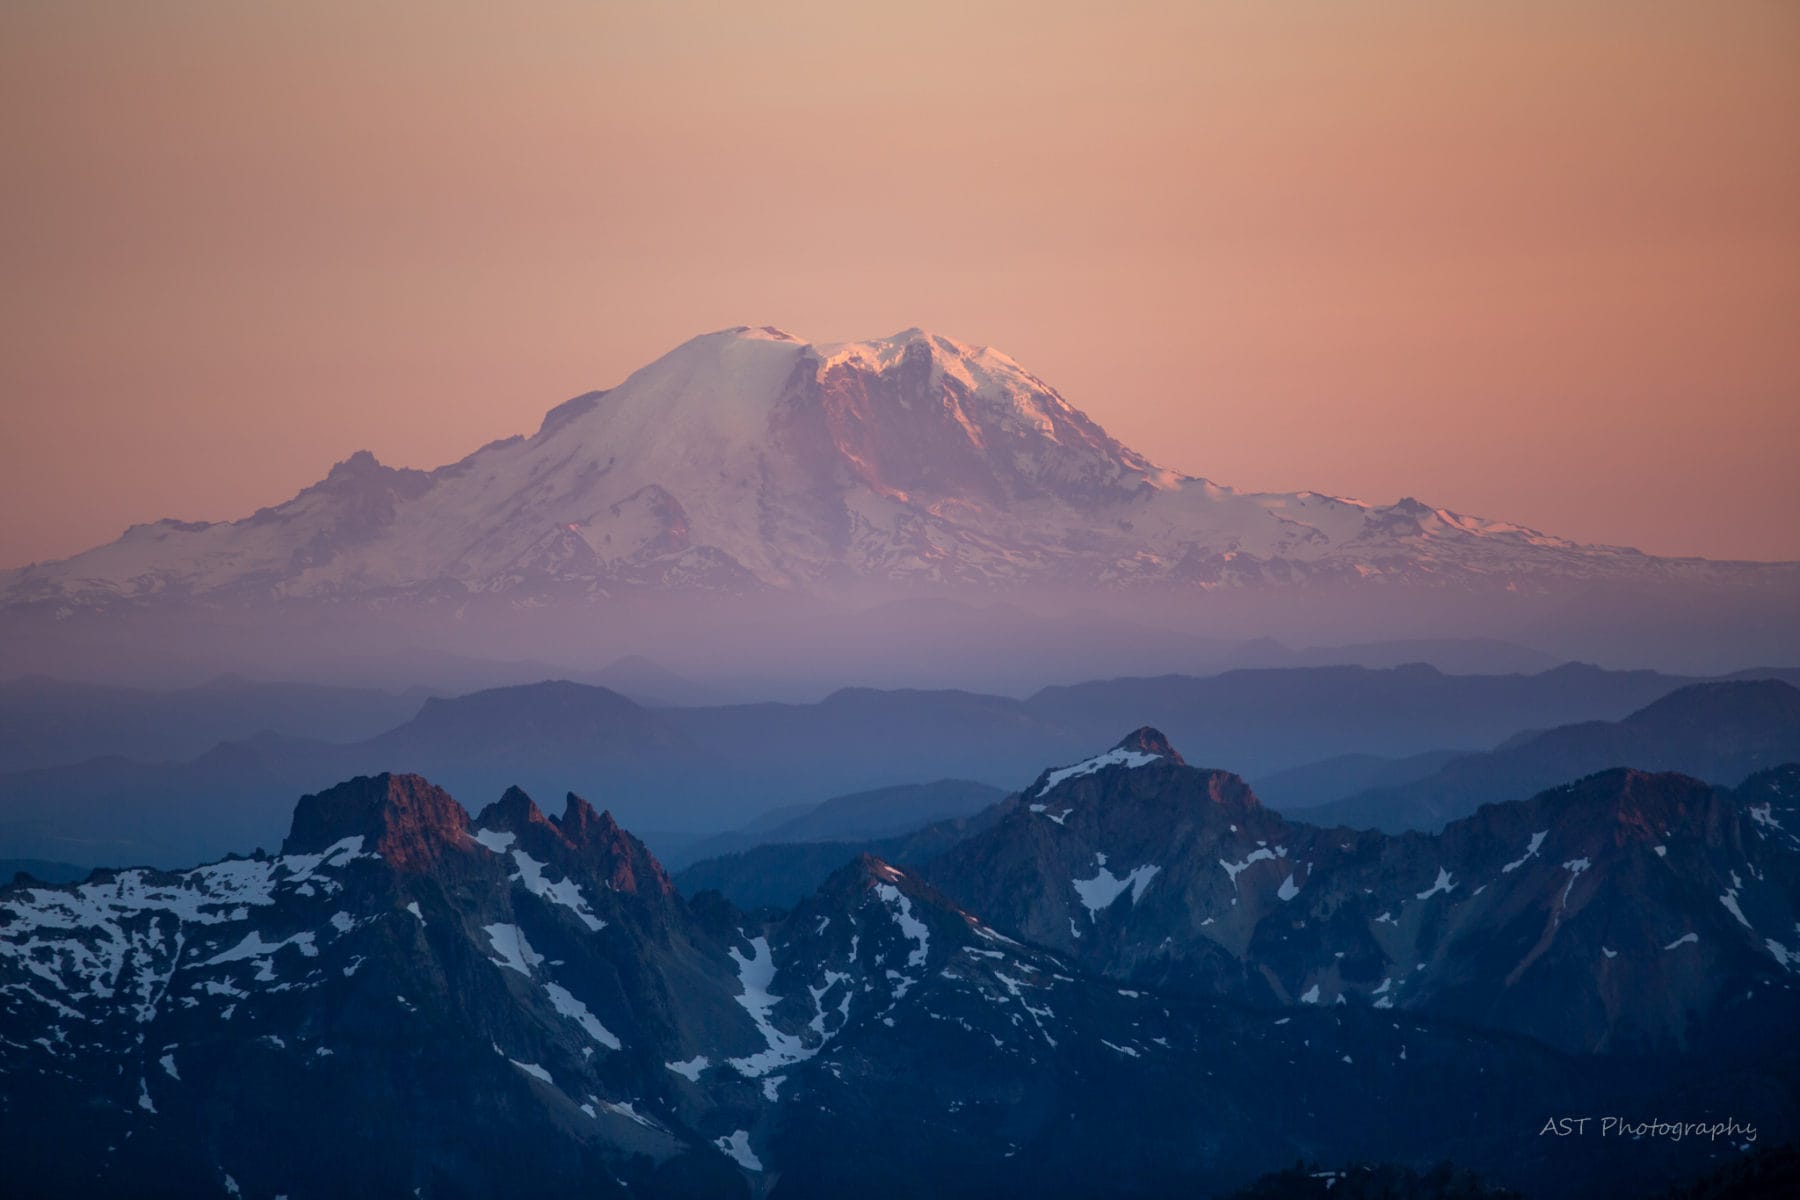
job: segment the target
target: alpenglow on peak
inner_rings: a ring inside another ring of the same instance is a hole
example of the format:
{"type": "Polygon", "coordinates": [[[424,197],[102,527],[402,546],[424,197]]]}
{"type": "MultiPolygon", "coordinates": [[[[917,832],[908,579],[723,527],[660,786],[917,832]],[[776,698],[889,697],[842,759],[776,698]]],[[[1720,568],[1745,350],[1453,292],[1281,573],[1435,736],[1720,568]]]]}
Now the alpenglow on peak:
{"type": "Polygon", "coordinates": [[[536,433],[496,442],[436,471],[392,470],[359,455],[292,499],[231,522],[136,525],[119,540],[65,560],[0,573],[0,606],[78,612],[126,604],[445,601],[477,596],[520,605],[601,603],[632,592],[836,594],[853,590],[1100,591],[1405,587],[1438,591],[1547,592],[1599,582],[1733,582],[1794,569],[1665,559],[1571,541],[1410,501],[1382,508],[1313,492],[1248,494],[1164,468],[1120,441],[1008,354],[916,328],[868,341],[812,344],[773,326],[743,326],[694,337],[608,389],[585,393],[552,409],[536,433]]]}

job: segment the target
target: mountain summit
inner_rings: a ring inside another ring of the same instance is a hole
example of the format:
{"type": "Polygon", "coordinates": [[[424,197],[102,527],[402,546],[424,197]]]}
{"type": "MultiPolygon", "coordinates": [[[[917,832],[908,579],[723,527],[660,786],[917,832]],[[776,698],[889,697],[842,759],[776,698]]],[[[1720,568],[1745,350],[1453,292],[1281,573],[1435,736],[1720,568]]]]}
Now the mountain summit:
{"type": "Polygon", "coordinates": [[[858,586],[1117,589],[1402,584],[1425,588],[1541,592],[1600,581],[1759,579],[1788,568],[1658,559],[1615,548],[1580,545],[1512,524],[1471,518],[1409,498],[1385,507],[1313,493],[1245,493],[1159,467],[1119,441],[1006,354],[916,329],[872,341],[814,345],[772,328],[738,327],[691,339],[609,390],[583,394],[551,410],[535,434],[498,441],[433,472],[389,468],[360,451],[291,500],[230,523],[150,523],[72,559],[0,573],[0,604],[82,608],[130,603],[445,600],[494,595],[516,603],[585,602],[639,591],[841,593],[858,586]]]}
{"type": "Polygon", "coordinates": [[[475,816],[421,776],[363,776],[301,800],[284,851],[171,872],[108,869],[66,886],[0,884],[0,1154],[9,1196],[467,1197],[532,1195],[780,1200],[1216,1195],[1301,1156],[1419,1161],[1447,1155],[1547,1200],[1638,1194],[1742,1151],[1725,1140],[1611,1138],[1520,1153],[1551,1103],[1560,1111],[1669,1113],[1753,1122],[1767,1145],[1795,1136],[1794,957],[1796,772],[1787,767],[1726,796],[1692,780],[1624,772],[1491,810],[1437,838],[1392,839],[1283,824],[1232,777],[1174,764],[1144,729],[1113,753],[1134,756],[1056,784],[1042,813],[1011,804],[967,849],[918,871],[862,854],[785,910],[739,911],[717,893],[682,897],[644,845],[573,795],[557,818],[515,787],[475,816]],[[1652,823],[1621,841],[1620,820],[1652,823]]]}
{"type": "Polygon", "coordinates": [[[1113,751],[1128,751],[1165,758],[1178,765],[1185,765],[1185,761],[1160,730],[1145,725],[1129,734],[1113,747],[1113,751]]]}

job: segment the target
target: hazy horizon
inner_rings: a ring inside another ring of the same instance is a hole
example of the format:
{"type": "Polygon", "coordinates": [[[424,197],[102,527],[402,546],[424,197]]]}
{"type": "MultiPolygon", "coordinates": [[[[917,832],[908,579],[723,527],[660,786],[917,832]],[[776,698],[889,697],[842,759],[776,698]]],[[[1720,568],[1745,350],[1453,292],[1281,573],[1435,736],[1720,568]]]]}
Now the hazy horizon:
{"type": "Polygon", "coordinates": [[[1582,540],[1718,558],[1799,559],[1800,346],[1788,331],[1800,306],[1800,9],[1748,2],[1707,6],[1586,4],[1481,14],[1393,0],[1351,13],[1145,4],[1102,18],[1065,5],[843,12],[808,2],[739,13],[689,5],[552,7],[522,16],[409,5],[282,12],[189,2],[120,10],[82,4],[9,8],[0,18],[0,141],[13,167],[3,193],[7,403],[0,417],[0,566],[69,556],[147,520],[236,518],[289,497],[359,448],[395,465],[434,468],[536,424],[561,399],[616,382],[692,335],[735,324],[775,324],[811,341],[863,340],[915,325],[1006,351],[1127,444],[1164,466],[1250,491],[1312,489],[1381,503],[1405,496],[1582,540]]]}

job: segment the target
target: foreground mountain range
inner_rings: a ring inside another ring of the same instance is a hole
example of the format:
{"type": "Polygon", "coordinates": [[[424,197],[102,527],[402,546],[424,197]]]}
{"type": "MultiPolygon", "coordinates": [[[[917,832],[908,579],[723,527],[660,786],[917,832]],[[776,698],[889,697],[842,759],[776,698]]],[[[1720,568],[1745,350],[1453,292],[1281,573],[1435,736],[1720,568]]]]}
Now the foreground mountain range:
{"type": "MultiPolygon", "coordinates": [[[[1631,643],[1636,661],[1670,661],[1671,640],[1649,630],[1686,629],[1682,644],[1718,663],[1796,648],[1787,614],[1800,594],[1800,565],[1659,558],[1619,547],[1584,545],[1504,521],[1472,517],[1410,498],[1382,506],[1310,492],[1247,493],[1163,468],[1118,441],[1009,356],[916,329],[868,342],[813,346],[776,329],[740,327],[692,339],[608,390],[583,394],[551,410],[534,435],[506,438],[434,471],[392,468],[359,451],[293,498],[233,522],[154,521],[73,558],[0,572],[0,628],[12,653],[42,670],[104,650],[192,659],[229,647],[225,661],[305,663],[321,655],[406,644],[567,658],[568,646],[662,652],[721,620],[758,627],[781,648],[761,665],[819,645],[821,614],[908,596],[1010,597],[1035,609],[1097,605],[1132,621],[1158,620],[1187,632],[1368,637],[1513,636],[1538,628],[1559,644],[1631,643]]],[[[871,614],[836,649],[855,655],[882,619],[871,614]]],[[[717,639],[743,657],[758,648],[741,637],[717,639]]]]}
{"type": "Polygon", "coordinates": [[[1753,1124],[1763,1145],[1800,1135],[1793,1023],[1800,1014],[1800,767],[1782,767],[1727,793],[1679,776],[1614,771],[1524,802],[1490,807],[1436,836],[1361,834],[1296,825],[1261,807],[1236,776],[1192,767],[1148,728],[1099,756],[1047,771],[995,810],[985,829],[915,872],[860,857],[786,911],[745,915],[715,894],[683,898],[643,845],[574,795],[551,817],[515,788],[476,816],[417,776],[366,776],[300,800],[280,854],[174,872],[108,871],[59,889],[21,880],[0,891],[0,1141],[18,1194],[448,1195],[573,1193],[690,1196],[1220,1194],[1296,1160],[1458,1161],[1538,1196],[1627,1195],[1740,1154],[1748,1136],[1565,1141],[1540,1135],[1550,1117],[1587,1114],[1753,1124]]]}

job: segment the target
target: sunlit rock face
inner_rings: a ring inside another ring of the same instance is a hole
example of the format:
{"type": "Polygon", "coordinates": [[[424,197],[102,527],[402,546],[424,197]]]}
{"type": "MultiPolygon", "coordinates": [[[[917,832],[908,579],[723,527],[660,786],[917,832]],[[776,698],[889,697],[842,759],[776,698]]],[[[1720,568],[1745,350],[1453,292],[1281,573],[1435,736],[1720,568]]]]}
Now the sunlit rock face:
{"type": "Polygon", "coordinates": [[[742,913],[715,893],[683,898],[643,845],[577,796],[551,816],[516,788],[475,815],[418,776],[365,776],[301,799],[282,852],[176,871],[108,870],[57,888],[22,878],[0,889],[0,1142],[10,1194],[481,1195],[819,1196],[1216,1194],[1296,1160],[1454,1158],[1537,1195],[1584,1196],[1599,1181],[1643,1188],[1739,1151],[1721,1143],[1583,1145],[1569,1154],[1518,1156],[1519,1130],[1541,1128],[1545,1103],[1570,1111],[1752,1109],[1764,1138],[1792,1137],[1793,940],[1797,799],[1793,767],[1757,776],[1730,794],[1675,776],[1618,771],[1478,815],[1435,836],[1362,834],[1284,823],[1231,774],[1186,766],[1161,733],[1143,727],[1105,753],[1045,770],[961,847],[915,871],[862,854],[787,909],[742,913]]]}
{"type": "Polygon", "coordinates": [[[1155,730],[1142,730],[1107,754],[1042,774],[1001,820],[925,865],[925,874],[947,894],[1016,933],[1122,982],[1265,1005],[1359,1005],[1514,1031],[1574,1053],[1660,1053],[1690,1050],[1719,1032],[1740,1006],[1754,1009],[1787,993],[1800,959],[1800,839],[1791,832],[1800,795],[1793,767],[1757,774],[1732,792],[1684,776],[1612,769],[1516,803],[1491,804],[1433,835],[1325,828],[1292,820],[1263,807],[1237,775],[1185,766],[1155,730]]]}

